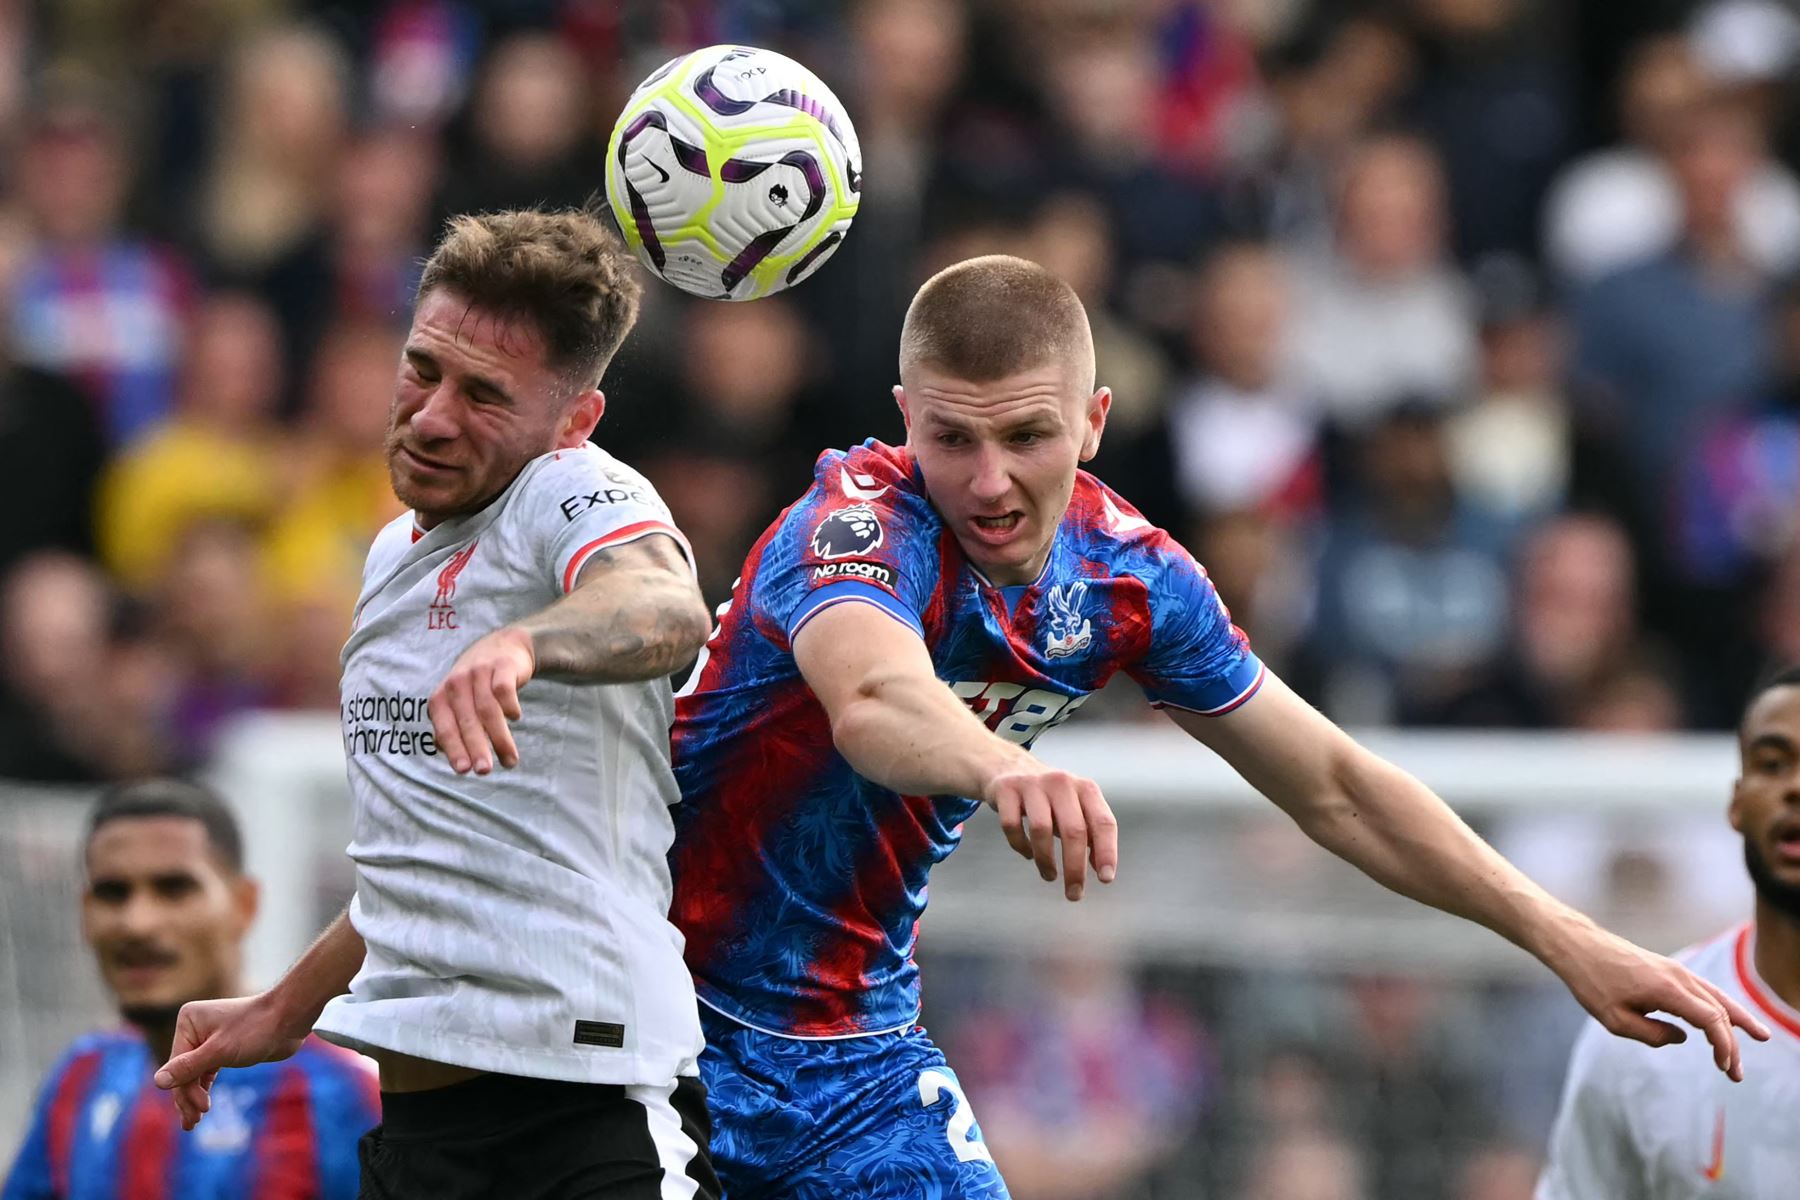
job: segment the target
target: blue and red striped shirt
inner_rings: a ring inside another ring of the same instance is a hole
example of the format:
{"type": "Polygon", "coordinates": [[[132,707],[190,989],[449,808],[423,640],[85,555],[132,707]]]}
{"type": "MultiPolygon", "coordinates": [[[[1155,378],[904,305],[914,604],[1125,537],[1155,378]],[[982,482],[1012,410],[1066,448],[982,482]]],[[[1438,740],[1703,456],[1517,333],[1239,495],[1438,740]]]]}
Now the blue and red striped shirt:
{"type": "Polygon", "coordinates": [[[155,1064],[149,1047],[135,1030],[90,1033],[76,1042],[45,1081],[29,1133],[0,1192],[0,1200],[352,1200],[358,1189],[357,1141],[380,1119],[379,1093],[375,1074],[355,1055],[311,1036],[288,1061],[222,1071],[211,1089],[212,1107],[197,1129],[183,1134],[170,1096],[152,1083],[155,1064]]]}
{"type": "Polygon", "coordinates": [[[900,795],[857,775],[834,746],[827,716],[801,676],[791,650],[793,636],[817,613],[837,603],[872,604],[921,635],[939,676],[1000,736],[1024,745],[1065,719],[1121,669],[1156,703],[1217,715],[1237,707],[1259,688],[1264,672],[1203,571],[1182,547],[1093,477],[1082,471],[1040,577],[1030,585],[997,588],[969,563],[931,505],[911,454],[871,441],[848,452],[827,451],[816,463],[814,484],[756,543],[693,679],[678,697],[672,751],[683,801],[674,811],[677,835],[670,857],[675,886],[671,918],[686,936],[686,956],[702,1002],[747,1025],[799,1038],[850,1036],[903,1028],[916,1018],[920,998],[913,949],[930,867],[955,849],[976,799],[900,795]]]}

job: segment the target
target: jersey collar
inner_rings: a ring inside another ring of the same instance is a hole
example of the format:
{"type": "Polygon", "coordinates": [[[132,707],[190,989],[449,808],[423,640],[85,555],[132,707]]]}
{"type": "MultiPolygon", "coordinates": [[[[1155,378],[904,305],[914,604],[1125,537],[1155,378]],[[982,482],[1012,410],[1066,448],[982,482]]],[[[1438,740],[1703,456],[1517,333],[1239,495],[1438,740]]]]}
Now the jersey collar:
{"type": "Polygon", "coordinates": [[[1786,1005],[1755,973],[1753,948],[1754,922],[1747,922],[1739,932],[1734,949],[1734,965],[1740,986],[1768,1020],[1795,1038],[1800,1039],[1800,1012],[1786,1005]]]}

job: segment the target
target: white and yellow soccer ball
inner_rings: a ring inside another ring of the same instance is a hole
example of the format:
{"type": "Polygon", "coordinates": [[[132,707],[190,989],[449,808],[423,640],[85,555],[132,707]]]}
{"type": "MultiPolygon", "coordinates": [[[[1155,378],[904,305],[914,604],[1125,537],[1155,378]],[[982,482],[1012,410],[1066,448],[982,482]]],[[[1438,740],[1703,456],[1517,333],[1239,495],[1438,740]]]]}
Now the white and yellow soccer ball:
{"type": "Polygon", "coordinates": [[[613,129],[608,148],[606,190],[609,203],[630,247],[650,270],[685,291],[713,299],[750,300],[787,288],[815,272],[842,242],[857,211],[862,187],[860,148],[849,117],[833,93],[806,67],[776,52],[744,46],[722,45],[696,50],[657,69],[634,92],[613,129]]]}

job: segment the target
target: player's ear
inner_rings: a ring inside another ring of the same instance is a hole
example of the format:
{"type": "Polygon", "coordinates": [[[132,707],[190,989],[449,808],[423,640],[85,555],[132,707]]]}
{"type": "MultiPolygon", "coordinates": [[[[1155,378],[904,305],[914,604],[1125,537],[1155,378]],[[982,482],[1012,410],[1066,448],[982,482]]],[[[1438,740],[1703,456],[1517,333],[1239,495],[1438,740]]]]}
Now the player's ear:
{"type": "Polygon", "coordinates": [[[1733,782],[1731,799],[1727,811],[1727,815],[1731,828],[1739,833],[1743,833],[1743,780],[1741,776],[1733,782]]]}
{"type": "Polygon", "coordinates": [[[1089,461],[1096,455],[1099,448],[1112,398],[1110,388],[1100,386],[1087,401],[1080,461],[1089,461]]]}
{"type": "Polygon", "coordinates": [[[240,875],[231,881],[232,903],[234,912],[241,932],[248,930],[253,923],[260,908],[261,887],[258,881],[248,875],[240,875]]]}
{"type": "Polygon", "coordinates": [[[597,389],[589,389],[576,397],[567,406],[556,444],[556,449],[571,449],[579,447],[589,439],[602,416],[605,408],[605,395],[597,389]]]}
{"type": "Polygon", "coordinates": [[[910,440],[911,424],[910,413],[903,385],[897,384],[892,387],[892,393],[903,418],[903,426],[910,440]]]}

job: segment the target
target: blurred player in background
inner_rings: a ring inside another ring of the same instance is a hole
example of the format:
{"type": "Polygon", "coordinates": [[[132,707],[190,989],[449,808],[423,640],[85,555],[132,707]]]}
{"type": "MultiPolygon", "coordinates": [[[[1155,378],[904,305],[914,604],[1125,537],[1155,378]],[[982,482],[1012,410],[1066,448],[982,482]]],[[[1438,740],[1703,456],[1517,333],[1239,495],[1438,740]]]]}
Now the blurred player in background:
{"type": "Polygon", "coordinates": [[[425,266],[394,392],[386,447],[394,491],[410,509],[375,538],[345,653],[340,710],[354,807],[355,896],[350,907],[272,990],[256,997],[184,1008],[161,1085],[173,1088],[186,1126],[200,1122],[216,1068],[287,1055],[310,1028],[379,1062],[384,1122],[362,1141],[363,1196],[412,1200],[716,1197],[696,1060],[702,1046],[694,995],[668,914],[670,807],[679,797],[669,767],[670,673],[694,656],[706,634],[706,612],[682,538],[652,487],[633,470],[588,442],[605,404],[597,383],[635,320],[640,289],[622,245],[590,213],[521,211],[457,218],[425,266]]]}
{"type": "Polygon", "coordinates": [[[128,1028],[91,1034],[75,1042],[45,1083],[31,1129],[1,1193],[5,1200],[232,1200],[261,1196],[347,1200],[357,1192],[356,1141],[379,1120],[375,1078],[362,1059],[310,1036],[287,1063],[250,1066],[223,1075],[213,1087],[214,1117],[205,1137],[183,1138],[168,1099],[152,1085],[152,1072],[169,1054],[178,1012],[186,1002],[241,994],[242,943],[258,909],[258,885],[243,874],[239,827],[222,800],[204,786],[176,780],[152,780],[115,787],[102,795],[88,820],[82,929],[128,1028]]]}
{"type": "Polygon", "coordinates": [[[1753,1007],[1776,1029],[1770,1042],[1745,1049],[1746,1085],[1728,1088],[1710,1069],[1697,1049],[1653,1055],[1590,1024],[1581,1035],[1574,1053],[1537,1200],[1786,1200],[1800,1193],[1800,667],[1779,673],[1752,695],[1739,726],[1740,774],[1733,787],[1727,818],[1743,838],[1745,860],[1756,894],[1754,918],[1678,956],[1690,969],[1745,1005],[1753,1007]]]}
{"type": "Polygon", "coordinates": [[[1104,883],[1116,870],[1116,822],[1094,782],[1042,765],[1026,748],[1120,670],[1325,846],[1399,892],[1485,925],[1538,955],[1610,1030],[1658,1045],[1684,1035],[1646,1012],[1667,1011],[1705,1029],[1721,1068],[1738,1075],[1733,1023],[1767,1036],[1744,1007],[1677,965],[1610,935],[1529,883],[1419,782],[1360,747],[1262,667],[1190,554],[1077,465],[1097,452],[1111,397],[1096,385],[1090,326],[1075,292],[1040,266],[999,255],[960,262],[928,280],[912,301],[901,336],[899,403],[908,435],[903,449],[874,442],[818,458],[814,485],[755,545],[694,678],[678,699],[673,749],[680,786],[673,917],[684,932],[708,1036],[703,1068],[713,1101],[715,1162],[733,1200],[773,1197],[1000,1197],[1006,1192],[955,1077],[920,1027],[914,945],[930,867],[956,848],[963,824],[985,803],[997,809],[1007,840],[1050,881],[1060,872],[1069,900],[1083,894],[1089,863],[1104,883]]]}

